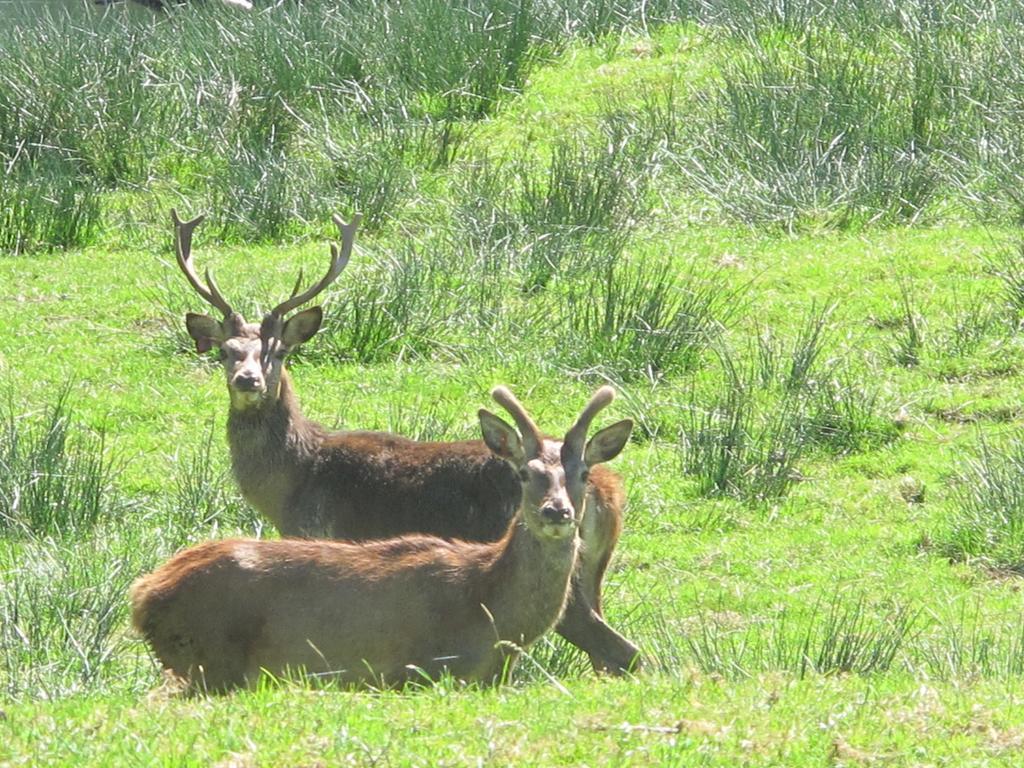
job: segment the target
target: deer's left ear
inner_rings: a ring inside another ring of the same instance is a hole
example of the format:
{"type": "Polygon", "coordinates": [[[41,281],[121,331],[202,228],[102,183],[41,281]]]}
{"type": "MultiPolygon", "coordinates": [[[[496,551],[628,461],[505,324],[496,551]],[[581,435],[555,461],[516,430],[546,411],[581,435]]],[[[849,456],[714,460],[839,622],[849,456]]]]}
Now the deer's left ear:
{"type": "Polygon", "coordinates": [[[317,306],[302,311],[294,315],[286,321],[281,333],[281,341],[290,348],[306,342],[315,335],[321,326],[323,317],[322,307],[317,306]]]}

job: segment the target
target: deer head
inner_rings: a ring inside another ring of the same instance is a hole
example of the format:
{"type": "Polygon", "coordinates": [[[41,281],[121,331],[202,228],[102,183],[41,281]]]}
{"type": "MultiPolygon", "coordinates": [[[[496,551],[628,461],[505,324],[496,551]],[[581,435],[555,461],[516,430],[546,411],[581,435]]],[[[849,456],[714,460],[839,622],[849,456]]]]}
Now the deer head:
{"type": "Polygon", "coordinates": [[[303,292],[298,293],[304,277],[301,271],[290,296],[267,313],[259,324],[247,322],[226,300],[209,270],[205,271],[205,283],[197,276],[191,258],[192,231],[206,218],[202,215],[186,222],[180,220],[175,210],[171,214],[175,229],[175,252],[178,265],[196,292],[222,315],[221,320],[205,314],[186,313],[186,326],[198,352],[206,352],[217,347],[225,371],[232,407],[237,410],[250,409],[278,396],[284,361],[290,351],[316,334],[322,322],[323,313],[319,305],[286,317],[291,312],[314,298],[335,280],[345,268],[350,258],[360,217],[357,213],[347,225],[337,214],[333,218],[343,241],[340,248],[332,244],[330,265],[321,280],[303,292]]]}
{"type": "Polygon", "coordinates": [[[586,485],[590,467],[611,460],[623,449],[630,435],[633,424],[631,420],[622,420],[599,431],[587,442],[586,437],[593,418],[614,399],[614,390],[608,385],[597,390],[575,423],[561,441],[544,437],[524,408],[507,388],[499,386],[492,391],[492,398],[514,418],[519,431],[485,409],[478,411],[484,441],[492,452],[512,465],[518,472],[523,485],[522,511],[524,523],[542,539],[561,540],[574,536],[583,516],[586,485]]]}

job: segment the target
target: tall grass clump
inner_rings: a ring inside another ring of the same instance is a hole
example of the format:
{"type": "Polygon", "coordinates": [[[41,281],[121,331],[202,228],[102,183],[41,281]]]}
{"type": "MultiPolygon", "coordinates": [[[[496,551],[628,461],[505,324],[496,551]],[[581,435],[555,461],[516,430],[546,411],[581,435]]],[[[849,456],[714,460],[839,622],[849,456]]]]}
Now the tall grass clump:
{"type": "Polygon", "coordinates": [[[696,480],[698,492],[708,496],[728,496],[755,503],[781,499],[800,478],[799,464],[813,450],[839,454],[872,449],[896,439],[899,431],[893,419],[885,414],[888,406],[880,389],[853,362],[836,353],[831,342],[831,318],[834,306],[811,304],[790,344],[780,343],[769,328],[761,331],[743,358],[736,357],[728,348],[719,347],[720,370],[709,382],[691,388],[688,402],[683,406],[680,450],[683,472],[696,480]]]}
{"type": "Polygon", "coordinates": [[[805,391],[804,412],[804,432],[815,446],[834,454],[845,454],[874,449],[892,442],[899,436],[899,428],[895,419],[887,412],[891,406],[881,389],[874,383],[866,380],[867,374],[857,373],[850,367],[836,367],[823,378],[811,382],[805,391]]]}
{"type": "Polygon", "coordinates": [[[692,397],[682,415],[681,455],[683,472],[695,478],[698,492],[707,496],[730,496],[753,504],[780,500],[800,478],[797,467],[809,446],[801,425],[799,401],[787,397],[769,409],[759,405],[750,383],[732,375],[723,384],[720,392],[709,402],[692,397]]]}
{"type": "Polygon", "coordinates": [[[329,174],[343,207],[347,210],[360,211],[363,215],[363,226],[366,231],[380,230],[385,224],[416,191],[416,176],[408,161],[407,137],[400,131],[383,131],[378,135],[358,135],[351,141],[340,144],[331,141],[326,148],[330,165],[329,174]]]}
{"type": "Polygon", "coordinates": [[[750,3],[739,0],[701,0],[695,4],[697,12],[702,21],[732,35],[743,38],[753,35],[781,31],[796,33],[823,22],[829,18],[830,12],[835,13],[844,6],[853,4],[834,4],[806,0],[802,2],[776,2],[772,0],[756,0],[750,3]]]}
{"type": "Polygon", "coordinates": [[[960,149],[961,191],[970,204],[972,214],[986,221],[1008,222],[1017,225],[1024,223],[1024,138],[1021,131],[1021,117],[1024,106],[1024,32],[1021,28],[1019,8],[1010,3],[996,5],[1000,12],[993,23],[982,28],[984,45],[979,47],[987,59],[978,66],[978,85],[970,91],[982,120],[982,129],[974,140],[960,149]]]}
{"type": "Polygon", "coordinates": [[[963,457],[945,521],[934,539],[940,552],[956,560],[975,559],[997,568],[1024,572],[1024,435],[1014,435],[1005,444],[995,445],[979,433],[978,444],[973,454],[963,457]]]}
{"type": "Polygon", "coordinates": [[[999,249],[989,257],[987,267],[988,271],[999,279],[1001,284],[1002,302],[1009,317],[1010,324],[1015,328],[1020,328],[1024,318],[1024,240],[1013,247],[999,249]]]}
{"type": "Polygon", "coordinates": [[[74,423],[74,414],[69,401],[70,391],[65,388],[43,412],[28,416],[17,413],[12,399],[7,400],[0,437],[0,532],[17,535],[58,537],[78,534],[92,529],[122,504],[111,489],[115,468],[105,449],[104,436],[87,432],[74,423]]]}
{"type": "Polygon", "coordinates": [[[1019,324],[1017,301],[1018,266],[1010,252],[1000,252],[989,259],[988,270],[1002,279],[1002,291],[976,289],[969,284],[965,292],[956,287],[949,300],[941,300],[939,309],[929,312],[919,287],[908,271],[902,270],[894,276],[900,295],[889,316],[875,320],[874,326],[886,332],[885,353],[891,363],[904,368],[924,367],[931,373],[948,380],[970,375],[979,365],[988,371],[1011,370],[1016,358],[1008,356],[1008,344],[1019,324]]]}
{"type": "Polygon", "coordinates": [[[241,498],[225,461],[220,432],[211,421],[205,437],[199,445],[176,456],[173,477],[173,492],[162,499],[155,506],[162,512],[159,522],[162,543],[170,552],[200,539],[217,537],[220,531],[261,532],[262,520],[241,498]]]}
{"type": "Polygon", "coordinates": [[[128,588],[139,573],[155,565],[156,557],[151,544],[130,527],[106,537],[85,537],[72,543],[47,540],[28,542],[0,541],[0,688],[7,699],[52,699],[112,687],[142,689],[152,682],[149,660],[128,652],[134,641],[125,633],[128,588]]]}
{"type": "Polygon", "coordinates": [[[918,308],[914,293],[914,285],[911,278],[904,273],[897,277],[900,293],[898,320],[892,331],[892,339],[889,345],[889,351],[892,361],[899,366],[909,368],[917,366],[922,360],[925,344],[925,321],[918,308]]]}
{"type": "Polygon", "coordinates": [[[315,172],[305,163],[271,141],[255,149],[240,144],[222,158],[206,179],[204,193],[206,209],[216,211],[219,235],[222,240],[245,242],[282,239],[289,234],[296,234],[309,227],[313,222],[327,220],[334,201],[318,194],[315,172]]]}
{"type": "Polygon", "coordinates": [[[970,293],[965,296],[955,293],[951,305],[945,313],[949,319],[948,325],[935,334],[935,345],[946,355],[953,358],[963,358],[974,354],[987,342],[1004,340],[1017,325],[1017,316],[1007,296],[1005,306],[1000,306],[999,298],[985,293],[970,293]]]}
{"type": "Polygon", "coordinates": [[[610,130],[593,137],[577,136],[557,141],[547,158],[537,158],[524,151],[503,160],[482,158],[470,165],[463,182],[456,211],[458,226],[475,249],[490,254],[504,266],[518,275],[524,292],[541,291],[560,275],[603,269],[618,259],[632,233],[652,206],[648,194],[651,177],[651,157],[643,137],[632,136],[611,125],[610,130]]]}
{"type": "Polygon", "coordinates": [[[870,600],[864,595],[850,597],[839,591],[821,596],[807,607],[782,609],[769,616],[746,619],[735,612],[703,609],[688,620],[682,633],[661,621],[656,624],[651,643],[657,650],[656,658],[666,670],[690,665],[706,673],[738,678],[769,672],[786,672],[801,678],[811,675],[856,674],[866,675],[884,673],[897,667],[905,656],[914,654],[912,644],[922,624],[920,611],[900,602],[870,600]]]}
{"type": "Polygon", "coordinates": [[[770,397],[790,398],[796,400],[803,433],[812,445],[832,453],[846,453],[876,447],[896,438],[897,430],[893,420],[885,415],[887,404],[878,385],[868,380],[870,376],[846,356],[841,355],[834,349],[832,319],[836,305],[811,303],[790,343],[784,344],[768,329],[761,330],[756,340],[753,364],[756,375],[752,380],[770,397]]]}
{"type": "Polygon", "coordinates": [[[0,251],[14,254],[83,247],[92,243],[100,231],[102,220],[102,189],[97,180],[82,172],[75,159],[51,152],[43,155],[10,160],[5,166],[0,152],[0,251]]]}
{"type": "Polygon", "coordinates": [[[378,259],[365,275],[348,275],[327,312],[319,350],[331,360],[370,363],[428,355],[444,350],[453,338],[452,330],[465,325],[463,318],[468,306],[463,300],[465,282],[451,251],[430,241],[424,244],[408,244],[378,259]]]}
{"type": "Polygon", "coordinates": [[[171,139],[160,131],[162,110],[154,89],[146,86],[148,29],[115,15],[75,14],[63,9],[51,11],[41,10],[8,23],[0,34],[0,155],[31,159],[52,151],[75,157],[82,171],[107,187],[120,182],[144,182],[154,159],[171,139]]]}
{"type": "Polygon", "coordinates": [[[965,381],[978,376],[1006,375],[1014,371],[1021,365],[1014,340],[1019,326],[1019,317],[1006,293],[969,289],[965,294],[955,293],[949,302],[943,302],[944,322],[928,327],[926,358],[935,374],[946,381],[965,381]]]}
{"type": "Polygon", "coordinates": [[[365,70],[379,82],[383,90],[418,108],[421,114],[437,117],[476,119],[490,113],[500,100],[518,90],[535,59],[544,53],[544,37],[550,35],[538,6],[529,0],[498,0],[451,3],[443,0],[414,0],[407,3],[384,5],[358,15],[356,21],[366,42],[360,47],[365,70]]]}
{"type": "Polygon", "coordinates": [[[992,678],[1006,680],[1019,678],[1024,671],[1024,617],[1010,615],[1003,621],[994,620],[976,605],[970,606],[965,603],[958,615],[941,623],[922,646],[919,653],[922,667],[935,679],[992,678]]]}
{"type": "Polygon", "coordinates": [[[363,228],[367,231],[378,231],[398,215],[405,203],[417,199],[421,178],[446,169],[457,159],[472,131],[472,125],[451,119],[415,118],[371,111],[352,119],[332,122],[314,133],[308,140],[309,151],[323,153],[322,182],[329,197],[334,198],[341,209],[361,211],[363,218],[363,228]]]}
{"type": "Polygon", "coordinates": [[[378,410],[362,428],[398,434],[417,441],[434,442],[458,439],[466,436],[457,434],[460,419],[455,418],[437,399],[418,398],[410,405],[401,405],[390,401],[383,410],[378,410]]]}
{"type": "Polygon", "coordinates": [[[557,325],[566,331],[559,336],[559,356],[566,365],[577,370],[597,370],[623,381],[643,377],[653,380],[663,376],[693,370],[698,367],[705,352],[743,308],[743,289],[730,286],[724,274],[719,270],[704,271],[691,265],[688,270],[677,272],[662,265],[641,261],[636,263],[612,262],[602,269],[587,273],[567,285],[557,325]]]}
{"type": "Polygon", "coordinates": [[[829,339],[830,326],[829,322],[836,305],[820,305],[812,303],[788,348],[784,348],[770,329],[764,329],[757,337],[756,369],[759,380],[764,387],[778,386],[788,392],[797,392],[804,388],[821,370],[829,339]]]}
{"type": "Polygon", "coordinates": [[[690,188],[734,219],[752,224],[781,226],[790,229],[809,223],[841,227],[870,222],[913,221],[924,213],[946,186],[948,171],[945,154],[967,129],[969,102],[961,97],[959,65],[966,55],[964,38],[949,30],[929,35],[920,30],[895,39],[866,24],[852,34],[813,26],[799,33],[747,36],[738,54],[723,65],[721,86],[704,93],[689,147],[681,149],[678,162],[690,188]]]}
{"type": "Polygon", "coordinates": [[[751,35],[781,31],[798,33],[809,28],[857,31],[866,24],[888,32],[910,33],[915,30],[937,28],[971,29],[983,26],[1009,23],[1020,17],[1013,3],[974,3],[967,0],[942,0],[938,2],[897,3],[890,0],[859,0],[847,3],[838,3],[827,0],[798,0],[794,2],[780,2],[772,0],[698,0],[688,10],[705,23],[736,37],[743,38],[751,35]]]}

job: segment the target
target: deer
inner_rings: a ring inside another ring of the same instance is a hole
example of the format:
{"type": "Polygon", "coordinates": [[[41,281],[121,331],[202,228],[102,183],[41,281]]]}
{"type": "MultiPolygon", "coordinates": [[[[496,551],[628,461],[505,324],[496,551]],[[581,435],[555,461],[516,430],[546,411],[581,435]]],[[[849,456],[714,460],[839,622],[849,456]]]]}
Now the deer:
{"type": "Polygon", "coordinates": [[[618,456],[629,438],[633,423],[625,418],[586,438],[594,417],[614,399],[612,387],[598,388],[562,441],[544,437],[526,410],[505,386],[493,389],[491,397],[513,417],[515,428],[483,407],[478,412],[483,441],[497,460],[507,464],[520,483],[520,503],[501,538],[488,543],[415,535],[359,543],[300,539],[236,539],[202,543],[181,552],[131,586],[132,622],[171,676],[184,682],[188,690],[220,693],[254,685],[265,672],[277,677],[295,672],[348,685],[391,687],[447,674],[462,681],[491,685],[505,681],[519,654],[554,625],[566,606],[580,547],[579,527],[589,513],[586,483],[591,469],[618,456]]]}
{"type": "MultiPolygon", "coordinates": [[[[229,394],[227,436],[233,473],[244,499],[285,537],[321,538],[360,541],[414,533],[484,542],[500,540],[521,502],[520,480],[508,462],[496,457],[482,440],[423,442],[380,431],[330,431],[304,416],[284,363],[289,353],[314,336],[322,325],[323,309],[317,305],[296,312],[336,280],[350,260],[360,216],[355,215],[349,224],[334,215],[341,242],[331,245],[329,266],[321,279],[303,292],[301,271],[290,296],[266,313],[259,324],[248,322],[227,302],[208,268],[203,282],[196,273],[191,254],[192,235],[204,216],[184,221],[173,211],[176,263],[194,290],[222,317],[187,312],[185,324],[199,354],[218,349],[229,394]]],[[[590,509],[581,529],[583,548],[568,604],[557,627],[559,634],[587,653],[596,672],[619,675],[640,668],[640,649],[604,622],[601,599],[602,581],[621,531],[625,494],[620,476],[600,465],[588,477],[586,492],[590,509]]]]}

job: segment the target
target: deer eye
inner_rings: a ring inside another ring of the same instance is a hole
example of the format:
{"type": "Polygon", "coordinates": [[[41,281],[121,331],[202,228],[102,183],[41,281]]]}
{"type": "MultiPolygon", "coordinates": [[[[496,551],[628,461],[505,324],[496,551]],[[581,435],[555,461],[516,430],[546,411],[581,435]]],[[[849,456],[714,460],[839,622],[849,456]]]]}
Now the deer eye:
{"type": "Polygon", "coordinates": [[[227,357],[227,352],[222,348],[218,350],[218,359],[222,362],[226,361],[227,357]]]}

